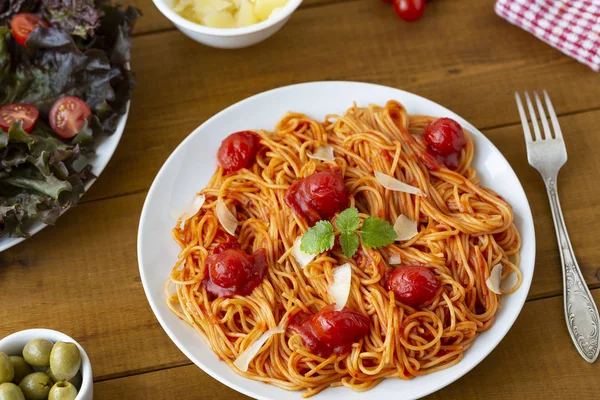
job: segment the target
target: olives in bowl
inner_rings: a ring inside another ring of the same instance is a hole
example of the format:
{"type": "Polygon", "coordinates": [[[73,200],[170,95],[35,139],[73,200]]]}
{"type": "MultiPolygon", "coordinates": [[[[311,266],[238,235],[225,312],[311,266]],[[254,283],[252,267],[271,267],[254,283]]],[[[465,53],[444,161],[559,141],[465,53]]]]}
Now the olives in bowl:
{"type": "Polygon", "coordinates": [[[43,329],[33,329],[16,333],[0,340],[0,400],[93,400],[93,389],[91,367],[88,356],[81,346],[69,337],[59,332],[43,329]]]}
{"type": "Polygon", "coordinates": [[[24,359],[30,366],[35,367],[45,367],[49,366],[49,360],[51,351],[53,347],[53,343],[48,340],[44,339],[33,339],[28,342],[23,349],[22,354],[24,359]]]}
{"type": "Polygon", "coordinates": [[[21,390],[18,386],[11,382],[7,382],[0,384],[0,400],[26,400],[21,390]]]}

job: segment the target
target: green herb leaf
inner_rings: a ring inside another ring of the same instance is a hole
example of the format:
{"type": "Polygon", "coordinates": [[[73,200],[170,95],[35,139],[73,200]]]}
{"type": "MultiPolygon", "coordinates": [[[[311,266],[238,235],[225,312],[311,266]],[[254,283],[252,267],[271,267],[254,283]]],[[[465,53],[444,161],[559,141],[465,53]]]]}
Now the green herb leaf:
{"type": "Polygon", "coordinates": [[[351,258],[355,254],[358,249],[359,243],[359,239],[356,233],[347,231],[341,233],[339,241],[340,240],[342,251],[347,258],[351,258]]]}
{"type": "Polygon", "coordinates": [[[328,221],[319,221],[304,234],[301,240],[300,248],[303,252],[311,254],[317,254],[332,249],[334,245],[335,237],[332,224],[328,221]]]}
{"type": "Polygon", "coordinates": [[[377,248],[384,247],[394,242],[397,236],[392,225],[386,221],[376,217],[368,217],[363,222],[360,234],[364,246],[370,248],[377,248]]]}
{"type": "Polygon", "coordinates": [[[352,232],[356,231],[359,227],[360,222],[359,213],[356,207],[351,207],[353,208],[348,208],[339,214],[335,222],[336,227],[342,232],[352,232]]]}

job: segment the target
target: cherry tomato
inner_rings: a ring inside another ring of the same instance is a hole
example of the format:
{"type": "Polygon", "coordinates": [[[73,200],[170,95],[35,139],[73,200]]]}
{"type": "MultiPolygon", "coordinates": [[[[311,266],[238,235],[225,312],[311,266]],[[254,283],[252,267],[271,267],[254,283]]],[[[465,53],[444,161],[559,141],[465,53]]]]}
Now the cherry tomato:
{"type": "Polygon", "coordinates": [[[428,125],[425,131],[425,140],[433,151],[440,155],[445,157],[450,155],[453,153],[458,153],[466,146],[466,140],[461,126],[455,121],[449,118],[439,118],[428,125]]]}
{"type": "Polygon", "coordinates": [[[398,17],[406,21],[411,22],[418,20],[423,14],[425,9],[425,0],[394,0],[394,10],[398,17]]]}
{"type": "Polygon", "coordinates": [[[328,357],[333,353],[340,355],[349,352],[353,343],[358,342],[362,338],[367,335],[369,331],[370,321],[368,317],[352,309],[345,307],[340,311],[335,311],[331,305],[324,308],[317,313],[311,316],[301,316],[304,318],[295,318],[290,326],[292,330],[301,334],[305,346],[314,354],[324,357],[328,357]]]}
{"type": "Polygon", "coordinates": [[[207,272],[204,282],[208,292],[218,297],[230,297],[234,295],[247,295],[251,294],[255,287],[261,283],[268,266],[266,258],[266,253],[264,249],[260,249],[253,254],[249,255],[239,248],[239,245],[233,245],[228,241],[214,249],[209,256],[206,262],[207,272]]]}
{"type": "Polygon", "coordinates": [[[215,284],[225,288],[234,288],[241,287],[252,273],[253,267],[253,263],[251,257],[246,254],[243,250],[237,249],[230,249],[222,251],[214,262],[210,266],[209,272],[212,280],[215,284]]]}
{"type": "Polygon", "coordinates": [[[388,289],[393,291],[397,300],[414,308],[421,308],[432,300],[435,296],[439,289],[440,285],[431,270],[422,266],[401,266],[394,270],[390,275],[388,279],[388,289]]]}
{"type": "Polygon", "coordinates": [[[212,251],[211,254],[213,254],[217,255],[228,249],[240,249],[241,247],[239,243],[234,236],[233,236],[229,234],[225,234],[226,236],[226,241],[217,245],[212,251]]]}
{"type": "Polygon", "coordinates": [[[43,27],[47,28],[49,27],[48,23],[38,16],[34,14],[26,13],[20,13],[13,17],[10,24],[11,28],[12,34],[16,42],[22,46],[25,46],[26,41],[31,32],[32,32],[38,27],[43,27]]]}
{"type": "Polygon", "coordinates": [[[50,125],[55,133],[62,138],[69,139],[77,135],[83,128],[89,115],[91,115],[91,111],[87,104],[84,101],[77,97],[71,96],[65,96],[56,101],[50,110],[49,117],[50,125]]]}
{"type": "Polygon", "coordinates": [[[334,216],[336,212],[341,211],[347,207],[348,201],[348,195],[345,187],[344,180],[339,169],[331,169],[322,171],[298,180],[293,183],[287,191],[285,197],[285,201],[292,209],[296,214],[304,218],[311,226],[321,219],[328,219],[334,216]]]}
{"type": "Polygon", "coordinates": [[[380,0],[381,2],[388,3],[392,3],[395,1],[393,0],[380,0]]]}
{"type": "Polygon", "coordinates": [[[22,121],[23,130],[28,133],[32,131],[39,117],[39,112],[36,107],[30,104],[6,104],[0,108],[0,128],[1,128],[7,131],[14,121],[18,120],[22,121]]]}
{"type": "Polygon", "coordinates": [[[243,131],[231,134],[227,138],[223,140],[217,154],[217,159],[218,165],[224,168],[226,172],[232,172],[247,167],[253,162],[259,147],[259,138],[255,133],[248,131],[243,131]]]}

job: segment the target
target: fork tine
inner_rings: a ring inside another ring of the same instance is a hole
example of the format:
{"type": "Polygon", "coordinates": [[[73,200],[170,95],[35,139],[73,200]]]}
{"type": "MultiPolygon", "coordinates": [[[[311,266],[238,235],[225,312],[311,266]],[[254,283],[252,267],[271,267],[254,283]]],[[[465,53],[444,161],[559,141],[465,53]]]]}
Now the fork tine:
{"type": "Polygon", "coordinates": [[[519,95],[518,92],[515,92],[515,98],[520,117],[522,124],[523,129],[526,142],[527,143],[532,142],[533,138],[530,131],[526,115],[524,109],[524,108],[519,95]]]}
{"type": "Polygon", "coordinates": [[[552,139],[552,132],[550,129],[544,109],[543,105],[537,92],[538,91],[534,91],[534,96],[542,124],[545,137],[545,139],[552,139]]]}
{"type": "Polygon", "coordinates": [[[561,139],[563,138],[561,129],[555,112],[551,101],[546,91],[544,89],[543,93],[549,113],[552,123],[555,135],[557,139],[561,139]]]}
{"type": "Polygon", "coordinates": [[[537,121],[537,117],[534,109],[529,95],[528,92],[524,92],[525,97],[527,105],[530,115],[531,122],[535,133],[535,139],[536,141],[543,140],[539,127],[539,125],[537,121]]]}

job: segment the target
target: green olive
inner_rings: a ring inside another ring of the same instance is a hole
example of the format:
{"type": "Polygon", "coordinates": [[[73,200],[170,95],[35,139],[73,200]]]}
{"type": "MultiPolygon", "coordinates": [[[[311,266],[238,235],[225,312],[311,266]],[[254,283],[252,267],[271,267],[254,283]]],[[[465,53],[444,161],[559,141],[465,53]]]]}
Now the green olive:
{"type": "Polygon", "coordinates": [[[50,353],[53,347],[53,343],[45,339],[35,339],[28,342],[25,346],[23,350],[23,357],[27,363],[34,367],[45,367],[49,366],[49,361],[50,353]]]}
{"type": "Polygon", "coordinates": [[[73,378],[68,381],[71,382],[75,388],[79,390],[81,388],[82,380],[82,375],[80,370],[73,378]]]}
{"type": "Polygon", "coordinates": [[[52,349],[50,356],[50,367],[55,377],[61,380],[71,380],[77,373],[81,364],[81,355],[78,347],[73,343],[57,342],[52,349]]]}
{"type": "Polygon", "coordinates": [[[2,383],[0,386],[0,400],[26,400],[20,388],[16,385],[12,383],[2,383]]]}
{"type": "Polygon", "coordinates": [[[52,382],[50,378],[44,373],[40,372],[35,372],[28,375],[20,382],[19,386],[22,391],[24,395],[26,400],[43,400],[47,399],[48,394],[52,386],[52,382]]]}
{"type": "Polygon", "coordinates": [[[78,392],[76,388],[75,388],[73,384],[67,381],[61,381],[63,382],[58,382],[51,388],[48,396],[48,400],[74,400],[77,396],[78,392]]]}
{"type": "Polygon", "coordinates": [[[0,352],[0,384],[11,381],[14,377],[14,367],[12,362],[7,354],[0,352]]]}
{"type": "Polygon", "coordinates": [[[14,368],[14,377],[12,380],[13,383],[18,384],[25,376],[34,372],[33,368],[20,356],[10,356],[10,359],[13,364],[14,368]]]}

